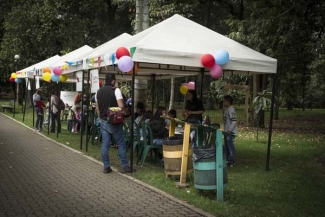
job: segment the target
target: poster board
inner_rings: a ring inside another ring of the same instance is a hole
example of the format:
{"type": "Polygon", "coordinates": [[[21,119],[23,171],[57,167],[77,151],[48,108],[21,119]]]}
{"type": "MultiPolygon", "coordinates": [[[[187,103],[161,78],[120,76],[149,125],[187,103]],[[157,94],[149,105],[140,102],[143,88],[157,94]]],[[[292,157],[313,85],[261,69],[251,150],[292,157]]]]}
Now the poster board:
{"type": "Polygon", "coordinates": [[[61,91],[60,93],[60,97],[63,101],[66,105],[66,102],[69,106],[73,106],[74,102],[74,100],[75,96],[79,93],[76,91],[61,91]]]}

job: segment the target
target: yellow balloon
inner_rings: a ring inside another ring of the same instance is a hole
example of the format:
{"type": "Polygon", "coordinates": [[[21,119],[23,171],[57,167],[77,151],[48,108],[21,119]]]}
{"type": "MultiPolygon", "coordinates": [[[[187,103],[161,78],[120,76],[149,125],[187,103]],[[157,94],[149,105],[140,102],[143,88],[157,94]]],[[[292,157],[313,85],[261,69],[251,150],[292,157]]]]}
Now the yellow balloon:
{"type": "Polygon", "coordinates": [[[51,79],[51,74],[49,73],[44,73],[43,76],[43,80],[49,82],[51,79]]]}
{"type": "Polygon", "coordinates": [[[66,82],[68,78],[67,75],[61,74],[59,77],[60,82],[66,82]]]}
{"type": "Polygon", "coordinates": [[[180,88],[181,95],[182,94],[184,95],[187,94],[188,90],[188,87],[186,85],[182,85],[180,88]]]}
{"type": "Polygon", "coordinates": [[[11,76],[13,78],[17,78],[17,74],[16,73],[12,73],[11,76]]]}

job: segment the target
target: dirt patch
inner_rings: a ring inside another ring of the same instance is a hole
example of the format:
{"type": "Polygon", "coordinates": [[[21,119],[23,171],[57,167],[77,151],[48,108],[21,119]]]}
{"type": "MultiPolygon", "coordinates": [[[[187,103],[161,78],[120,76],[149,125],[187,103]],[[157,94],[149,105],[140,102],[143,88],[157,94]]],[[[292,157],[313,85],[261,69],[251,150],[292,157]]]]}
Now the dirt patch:
{"type": "MultiPolygon", "coordinates": [[[[312,115],[306,116],[302,115],[298,115],[287,117],[282,117],[281,116],[279,120],[274,120],[273,123],[273,131],[278,132],[286,133],[305,134],[311,134],[320,135],[318,134],[324,135],[325,133],[325,115],[323,114],[318,114],[316,115],[312,115]]],[[[266,117],[265,122],[265,128],[260,128],[259,131],[268,131],[269,123],[269,121],[266,117]]],[[[250,131],[256,129],[253,127],[248,127],[238,126],[242,128],[241,129],[245,131],[245,130],[250,131]]]]}

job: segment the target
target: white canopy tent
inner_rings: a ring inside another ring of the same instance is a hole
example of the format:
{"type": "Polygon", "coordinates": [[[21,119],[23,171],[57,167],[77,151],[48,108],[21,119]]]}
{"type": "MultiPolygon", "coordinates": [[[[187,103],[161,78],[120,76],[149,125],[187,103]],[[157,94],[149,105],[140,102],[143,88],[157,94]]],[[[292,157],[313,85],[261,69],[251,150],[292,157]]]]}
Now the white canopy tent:
{"type": "Polygon", "coordinates": [[[20,70],[16,72],[18,78],[19,77],[23,77],[34,78],[34,73],[36,70],[37,69],[45,67],[54,63],[60,59],[60,57],[59,55],[55,55],[55,56],[49,58],[38,63],[21,70],[20,70]]]}
{"type": "MultiPolygon", "coordinates": [[[[56,66],[63,67],[61,66],[69,65],[70,61],[75,59],[79,59],[83,56],[87,55],[93,51],[93,50],[94,49],[87,45],[85,45],[81,47],[60,57],[60,59],[52,64],[51,64],[46,67],[50,67],[52,68],[56,66]]],[[[75,64],[73,61],[71,64],[75,64]]]]}
{"type": "MultiPolygon", "coordinates": [[[[101,73],[114,72],[120,74],[117,67],[113,67],[111,56],[121,46],[128,48],[136,48],[132,59],[139,64],[139,69],[137,74],[137,78],[150,79],[150,75],[154,74],[162,78],[167,78],[188,75],[199,75],[204,67],[201,63],[201,57],[208,53],[213,55],[217,50],[224,49],[228,51],[230,58],[228,63],[222,66],[225,72],[230,71],[233,73],[267,73],[269,74],[276,73],[277,64],[277,60],[260,53],[203,26],[181,16],[176,14],[168,19],[137,34],[122,43],[107,43],[111,45],[98,52],[84,57],[84,61],[88,59],[88,63],[84,69],[101,68],[101,73]],[[91,64],[90,57],[97,61],[100,56],[100,67],[96,64],[91,64]]],[[[123,74],[124,79],[128,79],[129,75],[123,74]]],[[[63,73],[70,73],[74,70],[68,70],[63,73]]],[[[209,72],[209,69],[204,69],[205,72],[209,72]]],[[[116,58],[115,64],[119,61],[116,58]]]]}

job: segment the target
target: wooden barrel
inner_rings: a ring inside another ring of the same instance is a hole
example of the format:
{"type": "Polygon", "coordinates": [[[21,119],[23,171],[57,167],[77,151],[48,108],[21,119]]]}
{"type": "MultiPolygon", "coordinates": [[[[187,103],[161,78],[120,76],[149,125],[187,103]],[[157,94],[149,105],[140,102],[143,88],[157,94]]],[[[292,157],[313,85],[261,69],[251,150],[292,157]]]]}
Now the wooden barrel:
{"type": "MultiPolygon", "coordinates": [[[[163,140],[163,149],[164,163],[164,167],[166,175],[180,175],[181,171],[182,162],[183,148],[183,138],[181,137],[170,137],[167,139],[163,140]]],[[[187,172],[193,171],[192,153],[192,149],[190,147],[188,155],[187,168],[187,172]]]]}

